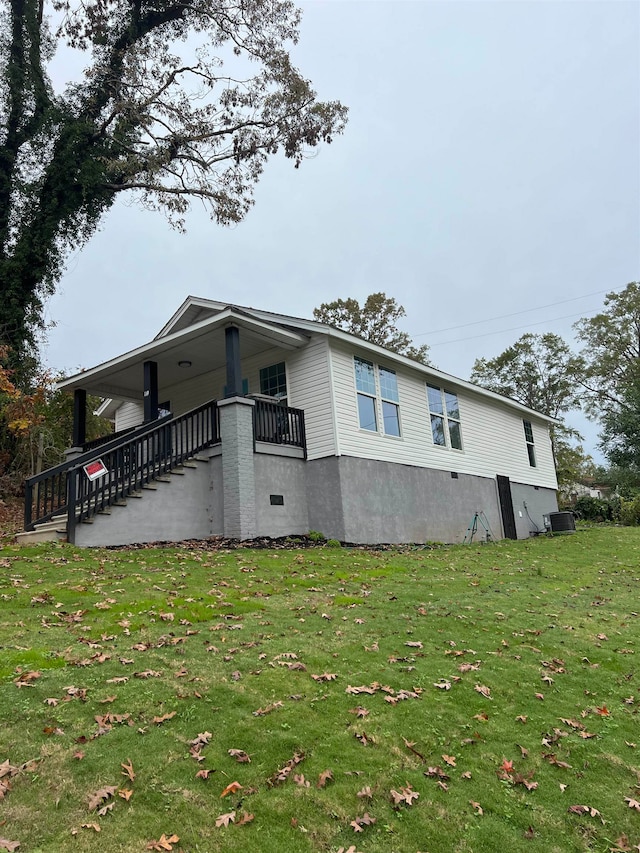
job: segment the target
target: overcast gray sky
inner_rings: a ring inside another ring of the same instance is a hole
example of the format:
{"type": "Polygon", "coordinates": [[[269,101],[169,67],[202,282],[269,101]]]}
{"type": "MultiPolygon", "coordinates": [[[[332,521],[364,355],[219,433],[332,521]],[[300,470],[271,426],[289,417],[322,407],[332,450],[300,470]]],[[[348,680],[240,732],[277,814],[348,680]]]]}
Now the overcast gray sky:
{"type": "MultiPolygon", "coordinates": [[[[255,207],[245,222],[231,230],[215,226],[199,206],[188,216],[186,237],[171,230],[163,218],[120,201],[110,211],[101,230],[81,252],[74,254],[47,313],[55,324],[45,353],[50,366],[67,372],[94,365],[151,339],[188,294],[307,317],[320,302],[384,291],[407,309],[404,327],[419,343],[429,343],[433,362],[442,370],[467,379],[476,358],[496,356],[525,332],[554,331],[572,343],[571,324],[602,309],[604,295],[640,277],[640,3],[623,1],[541,0],[386,2],[305,1],[300,43],[292,54],[322,99],[339,99],[351,108],[347,132],[295,170],[282,156],[271,161],[257,190],[255,207]]],[[[587,434],[587,450],[595,450],[597,429],[578,415],[569,420],[587,434]]]]}

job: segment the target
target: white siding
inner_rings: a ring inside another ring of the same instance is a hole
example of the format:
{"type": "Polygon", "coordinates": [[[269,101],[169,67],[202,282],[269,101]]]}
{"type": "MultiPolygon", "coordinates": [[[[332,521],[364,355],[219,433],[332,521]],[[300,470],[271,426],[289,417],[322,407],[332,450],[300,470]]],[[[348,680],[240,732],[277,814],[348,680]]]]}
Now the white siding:
{"type": "Polygon", "coordinates": [[[465,389],[456,388],[455,380],[444,387],[458,395],[463,447],[461,451],[433,445],[426,393],[426,381],[424,376],[410,370],[398,370],[396,364],[379,360],[379,365],[396,370],[400,403],[401,438],[359,429],[353,358],[356,354],[370,361],[371,357],[365,351],[359,352],[334,344],[331,353],[331,360],[338,430],[338,443],[341,454],[490,477],[502,474],[517,482],[555,488],[556,482],[547,422],[525,415],[533,427],[537,466],[532,468],[529,464],[523,425],[523,415],[507,403],[493,402],[465,389]]]}
{"type": "Polygon", "coordinates": [[[334,411],[331,400],[331,390],[329,364],[329,348],[327,338],[319,337],[313,339],[308,346],[289,355],[287,362],[288,381],[291,389],[289,400],[290,405],[304,410],[307,441],[307,452],[309,460],[337,454],[334,420],[334,411]]]}
{"type": "Polygon", "coordinates": [[[123,402],[115,412],[115,432],[122,430],[141,425],[144,419],[144,411],[142,403],[128,402],[123,402]]]}

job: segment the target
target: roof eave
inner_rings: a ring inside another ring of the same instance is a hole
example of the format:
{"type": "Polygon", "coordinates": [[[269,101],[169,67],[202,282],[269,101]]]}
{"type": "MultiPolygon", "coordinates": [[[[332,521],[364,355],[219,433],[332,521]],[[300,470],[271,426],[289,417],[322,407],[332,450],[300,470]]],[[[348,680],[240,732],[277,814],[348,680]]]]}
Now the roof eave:
{"type": "MultiPolygon", "coordinates": [[[[250,329],[271,339],[280,346],[292,349],[299,348],[308,342],[308,336],[272,323],[267,323],[234,308],[226,308],[213,316],[177,332],[164,335],[99,365],[59,381],[56,386],[62,390],[71,390],[84,387],[99,376],[144,360],[149,360],[169,349],[177,343],[229,325],[236,325],[250,329]]],[[[113,396],[121,396],[117,390],[113,389],[113,396]]]]}

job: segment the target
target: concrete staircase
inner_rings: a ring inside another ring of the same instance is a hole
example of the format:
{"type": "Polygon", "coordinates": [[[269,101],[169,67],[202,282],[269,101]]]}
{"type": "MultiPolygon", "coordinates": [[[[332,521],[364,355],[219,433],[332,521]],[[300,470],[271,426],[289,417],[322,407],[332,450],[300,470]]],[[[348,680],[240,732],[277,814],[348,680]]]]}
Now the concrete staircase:
{"type": "MultiPolygon", "coordinates": [[[[120,498],[109,501],[109,506],[99,511],[93,516],[83,519],[82,524],[93,524],[96,516],[110,516],[114,510],[119,511],[127,506],[128,501],[142,499],[145,491],[154,491],[165,486],[161,484],[170,484],[173,476],[184,476],[186,469],[198,467],[198,463],[208,463],[208,458],[196,456],[188,461],[166,473],[156,476],[151,483],[143,485],[141,489],[130,493],[125,500],[120,498]]],[[[32,544],[46,542],[67,541],[67,515],[65,514],[57,515],[45,522],[34,524],[34,530],[21,532],[16,535],[17,544],[32,544]]]]}

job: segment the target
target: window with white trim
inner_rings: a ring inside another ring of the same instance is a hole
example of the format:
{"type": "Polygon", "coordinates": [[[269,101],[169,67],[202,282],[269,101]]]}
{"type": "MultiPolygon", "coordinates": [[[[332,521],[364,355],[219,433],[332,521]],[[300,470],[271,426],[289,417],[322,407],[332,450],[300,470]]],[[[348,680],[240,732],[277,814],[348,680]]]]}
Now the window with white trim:
{"type": "Polygon", "coordinates": [[[281,399],[287,399],[287,387],[285,362],[281,362],[261,369],[259,374],[260,382],[260,393],[281,399]]]}
{"type": "Polygon", "coordinates": [[[532,424],[528,420],[523,420],[523,425],[530,467],[536,467],[536,462],[532,424]]]}
{"type": "Polygon", "coordinates": [[[434,444],[439,446],[462,450],[462,439],[459,406],[457,395],[441,387],[427,383],[427,397],[431,423],[431,428],[434,444]]]}
{"type": "Polygon", "coordinates": [[[359,423],[360,428],[374,432],[379,432],[379,422],[382,427],[382,431],[385,435],[400,436],[399,408],[399,399],[396,374],[393,370],[379,366],[358,357],[354,357],[354,363],[359,423]]]}

